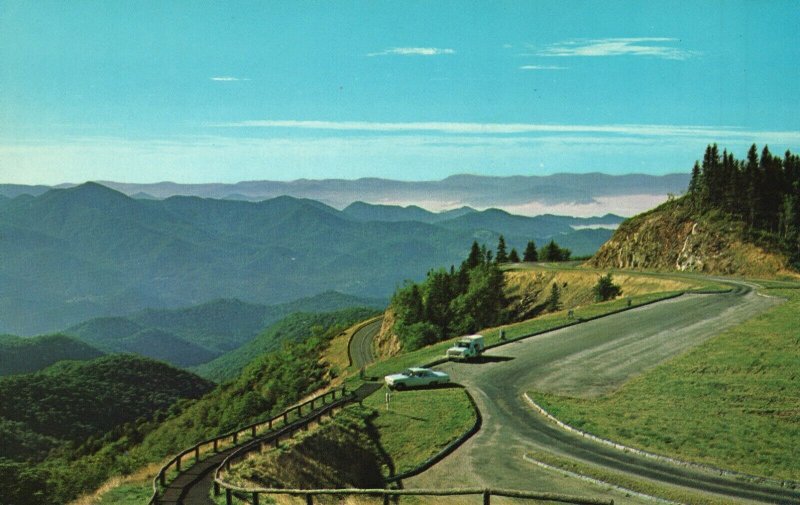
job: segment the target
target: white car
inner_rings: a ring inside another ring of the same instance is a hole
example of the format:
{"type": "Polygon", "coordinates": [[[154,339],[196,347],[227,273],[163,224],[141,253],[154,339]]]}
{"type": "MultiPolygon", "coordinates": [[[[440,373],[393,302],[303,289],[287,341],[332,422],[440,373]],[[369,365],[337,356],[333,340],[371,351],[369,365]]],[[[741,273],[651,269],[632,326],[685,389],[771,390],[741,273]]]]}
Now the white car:
{"type": "Polygon", "coordinates": [[[448,383],[450,379],[449,375],[443,372],[424,368],[409,368],[400,373],[385,376],[385,381],[388,387],[392,389],[402,389],[423,386],[430,386],[440,384],[448,383]]]}

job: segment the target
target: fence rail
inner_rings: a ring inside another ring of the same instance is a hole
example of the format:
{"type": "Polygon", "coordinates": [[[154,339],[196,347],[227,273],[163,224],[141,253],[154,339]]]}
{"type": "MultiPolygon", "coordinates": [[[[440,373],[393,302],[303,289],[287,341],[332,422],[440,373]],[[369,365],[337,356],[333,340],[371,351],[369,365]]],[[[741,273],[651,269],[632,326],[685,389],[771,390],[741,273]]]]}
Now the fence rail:
{"type": "Polygon", "coordinates": [[[161,468],[153,480],[153,493],[147,505],[159,505],[159,498],[162,488],[166,488],[169,473],[173,470],[179,473],[184,470],[183,463],[188,461],[193,465],[201,461],[202,455],[210,449],[214,455],[223,448],[235,447],[248,436],[252,439],[256,438],[259,432],[273,432],[280,426],[282,430],[289,426],[289,419],[302,418],[304,409],[308,408],[310,414],[319,406],[329,406],[336,403],[338,393],[339,401],[343,401],[347,393],[347,389],[343,386],[312,398],[304,402],[294,406],[267,420],[257,422],[204,441],[200,442],[176,455],[165,464],[161,468]]]}
{"type": "MultiPolygon", "coordinates": [[[[244,459],[249,452],[262,449],[270,442],[277,446],[280,438],[290,436],[297,431],[307,429],[311,423],[321,418],[326,414],[333,414],[334,409],[351,399],[342,397],[338,402],[333,402],[318,410],[311,416],[297,420],[266,436],[242,446],[225,458],[215,471],[213,488],[216,497],[224,493],[226,505],[234,505],[235,501],[250,505],[260,505],[262,496],[279,495],[304,496],[307,505],[313,505],[315,496],[347,496],[354,495],[380,497],[385,505],[389,505],[392,499],[404,496],[458,496],[467,495],[482,496],[484,505],[490,505],[492,496],[565,503],[580,505],[613,505],[615,501],[551,493],[533,492],[507,489],[475,488],[427,489],[361,489],[357,488],[339,489],[295,489],[273,488],[242,488],[224,481],[224,474],[238,461],[244,459]]],[[[477,422],[476,429],[481,425],[477,422]]]]}
{"type": "Polygon", "coordinates": [[[383,503],[388,505],[392,498],[404,496],[482,496],[484,505],[491,505],[491,497],[503,497],[537,501],[555,502],[579,505],[614,505],[614,499],[608,500],[552,493],[535,492],[507,489],[479,488],[425,489],[359,489],[355,488],[345,489],[273,489],[269,488],[249,489],[226,485],[225,492],[227,505],[234,505],[234,499],[248,504],[259,505],[261,495],[278,495],[305,496],[307,505],[313,505],[315,496],[370,496],[383,498],[383,503]]]}

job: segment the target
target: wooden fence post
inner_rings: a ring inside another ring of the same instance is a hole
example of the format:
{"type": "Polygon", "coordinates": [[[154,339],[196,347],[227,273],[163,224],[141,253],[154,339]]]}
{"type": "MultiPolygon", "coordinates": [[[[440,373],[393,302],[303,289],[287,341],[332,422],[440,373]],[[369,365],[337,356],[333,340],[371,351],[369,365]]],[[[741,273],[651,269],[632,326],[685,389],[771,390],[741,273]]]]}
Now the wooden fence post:
{"type": "Polygon", "coordinates": [[[271,417],[268,422],[268,430],[272,430],[273,426],[273,420],[271,417]]]}
{"type": "Polygon", "coordinates": [[[252,437],[255,438],[256,436],[256,426],[255,424],[252,428],[252,437]]]}
{"type": "Polygon", "coordinates": [[[217,496],[219,496],[221,492],[220,488],[219,483],[215,480],[213,484],[214,495],[217,496]]]}
{"type": "Polygon", "coordinates": [[[213,444],[213,450],[215,453],[218,452],[218,439],[214,439],[213,444]]]}
{"type": "Polygon", "coordinates": [[[235,432],[233,435],[233,444],[236,445],[238,441],[238,432],[235,432]]]}
{"type": "Polygon", "coordinates": [[[252,505],[259,505],[259,493],[257,492],[253,492],[252,497],[252,505]]]}
{"type": "Polygon", "coordinates": [[[284,425],[288,423],[288,411],[285,411],[283,415],[284,425]]]}
{"type": "Polygon", "coordinates": [[[231,489],[226,488],[226,505],[232,505],[232,493],[231,489]]]}
{"type": "Polygon", "coordinates": [[[179,472],[181,472],[181,455],[178,455],[176,459],[176,470],[179,472]]]}
{"type": "Polygon", "coordinates": [[[309,494],[307,494],[306,497],[306,505],[313,505],[313,495],[309,494]]]}
{"type": "Polygon", "coordinates": [[[200,461],[200,448],[198,445],[195,449],[195,461],[196,463],[200,461]]]}
{"type": "Polygon", "coordinates": [[[490,498],[491,494],[489,490],[488,489],[483,491],[483,505],[490,505],[490,498]]]}
{"type": "Polygon", "coordinates": [[[166,472],[162,471],[159,475],[160,484],[163,486],[166,486],[166,472]]]}

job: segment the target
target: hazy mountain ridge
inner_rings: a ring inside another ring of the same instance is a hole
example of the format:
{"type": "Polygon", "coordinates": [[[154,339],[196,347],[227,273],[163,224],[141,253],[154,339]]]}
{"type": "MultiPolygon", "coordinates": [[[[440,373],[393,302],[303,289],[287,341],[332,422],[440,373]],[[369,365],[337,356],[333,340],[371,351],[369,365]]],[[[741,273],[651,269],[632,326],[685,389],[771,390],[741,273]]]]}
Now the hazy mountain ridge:
{"type": "MultiPolygon", "coordinates": [[[[441,208],[468,206],[481,208],[514,206],[536,202],[548,205],[568,203],[590,203],[601,197],[628,195],[657,195],[678,194],[684,192],[689,181],[689,175],[680,173],[655,176],[640,174],[610,175],[599,173],[572,174],[561,173],[545,176],[512,176],[504,177],[461,174],[436,181],[404,181],[375,178],[364,178],[352,180],[338,179],[279,181],[246,181],[230,184],[215,183],[203,184],[180,184],[171,182],[149,183],[123,183],[101,180],[102,184],[126,194],[146,199],[153,198],[162,199],[177,195],[209,198],[257,201],[283,196],[314,199],[340,209],[359,201],[377,204],[396,202],[417,202],[422,207],[426,206],[421,202],[438,202],[441,208]]],[[[0,195],[17,196],[23,192],[34,195],[43,193],[42,186],[0,185],[0,195]]]]}
{"type": "MultiPolygon", "coordinates": [[[[430,268],[460,262],[474,239],[492,245],[503,232],[510,247],[522,248],[528,239],[546,240],[554,230],[536,230],[537,218],[514,217],[500,211],[472,212],[433,224],[416,221],[362,221],[317,201],[284,196],[256,203],[173,196],[164,200],[137,200],[93,182],[71,188],[51,190],[37,197],[21,195],[0,207],[0,305],[0,332],[31,335],[56,331],[92,318],[129,314],[146,307],[181,307],[221,298],[237,298],[251,303],[275,304],[333,289],[363,297],[386,298],[402,280],[420,278],[430,268]],[[469,217],[488,219],[477,228],[451,225],[469,217]],[[532,225],[508,233],[504,228],[517,221],[532,225]]],[[[577,255],[591,253],[605,240],[601,237],[586,249],[588,233],[558,235],[557,240],[577,255]]]]}

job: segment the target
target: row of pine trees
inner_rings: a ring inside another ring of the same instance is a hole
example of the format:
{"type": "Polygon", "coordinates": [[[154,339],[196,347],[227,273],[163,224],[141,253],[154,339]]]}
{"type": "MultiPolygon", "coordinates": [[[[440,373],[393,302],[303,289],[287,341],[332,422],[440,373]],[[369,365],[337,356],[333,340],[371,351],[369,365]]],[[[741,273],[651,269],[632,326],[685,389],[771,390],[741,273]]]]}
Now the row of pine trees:
{"type": "Polygon", "coordinates": [[[774,237],[795,262],[800,260],[800,180],[800,157],[787,150],[783,157],[774,156],[766,145],[760,154],[755,144],[751,145],[745,160],[739,160],[726,150],[720,154],[717,144],[707,146],[702,162],[695,162],[688,191],[689,200],[695,213],[720,210],[744,222],[748,230],[755,235],[774,237]]]}

